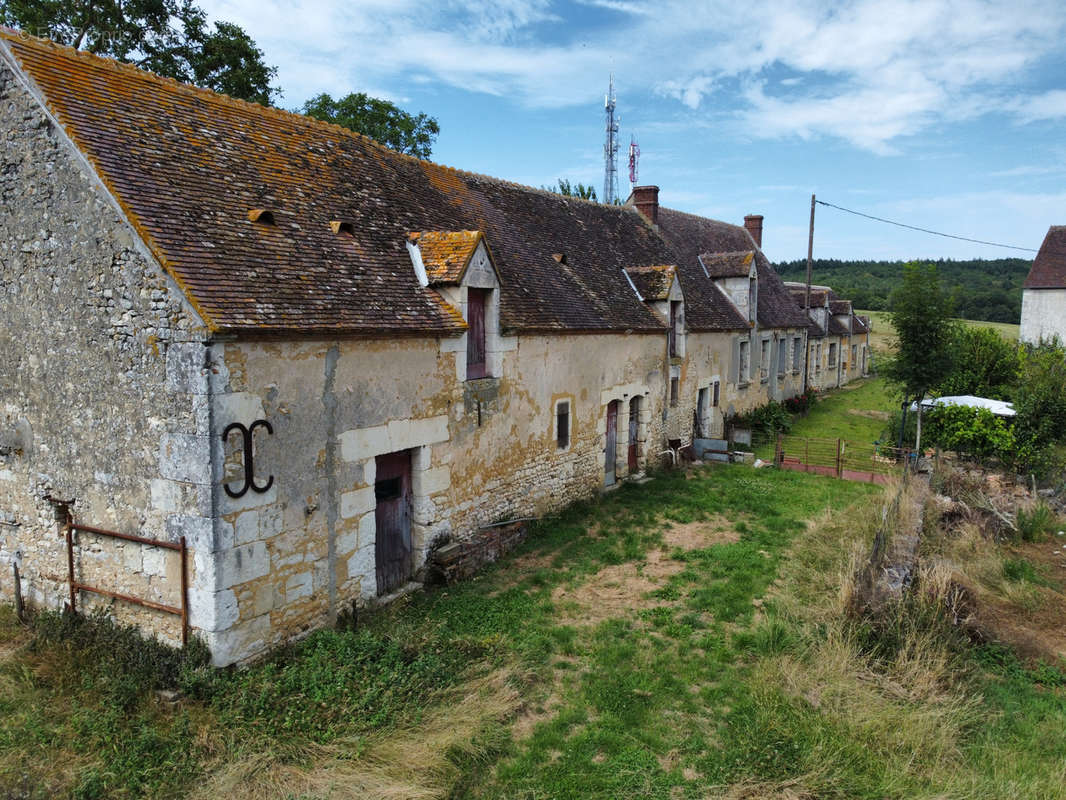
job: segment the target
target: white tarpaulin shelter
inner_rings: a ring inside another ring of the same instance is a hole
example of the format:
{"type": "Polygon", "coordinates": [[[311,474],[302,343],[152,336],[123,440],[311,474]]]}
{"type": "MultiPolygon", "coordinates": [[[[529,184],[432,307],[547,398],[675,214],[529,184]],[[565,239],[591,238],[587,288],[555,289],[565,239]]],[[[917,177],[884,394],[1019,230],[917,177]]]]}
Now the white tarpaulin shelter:
{"type": "MultiPolygon", "coordinates": [[[[923,408],[927,410],[939,405],[949,405],[964,406],[974,408],[985,408],[995,415],[1006,417],[1012,417],[1016,414],[1012,403],[969,395],[928,398],[922,401],[923,408]]],[[[910,411],[917,411],[917,403],[911,403],[910,411]]]]}

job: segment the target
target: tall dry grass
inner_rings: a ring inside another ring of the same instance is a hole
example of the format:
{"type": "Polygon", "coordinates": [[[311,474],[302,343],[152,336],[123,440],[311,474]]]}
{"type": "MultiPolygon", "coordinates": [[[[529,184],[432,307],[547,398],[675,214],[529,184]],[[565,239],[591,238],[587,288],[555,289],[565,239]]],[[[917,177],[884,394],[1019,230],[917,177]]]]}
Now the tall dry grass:
{"type": "Polygon", "coordinates": [[[199,800],[267,800],[275,798],[308,797],[324,799],[357,798],[361,800],[438,800],[449,796],[461,773],[461,763],[485,759],[505,734],[503,723],[512,717],[520,704],[519,691],[515,688],[509,671],[501,669],[466,683],[429,705],[433,710],[419,721],[418,725],[363,739],[334,742],[328,745],[307,744],[280,750],[268,747],[245,758],[222,765],[192,796],[199,800]]]}

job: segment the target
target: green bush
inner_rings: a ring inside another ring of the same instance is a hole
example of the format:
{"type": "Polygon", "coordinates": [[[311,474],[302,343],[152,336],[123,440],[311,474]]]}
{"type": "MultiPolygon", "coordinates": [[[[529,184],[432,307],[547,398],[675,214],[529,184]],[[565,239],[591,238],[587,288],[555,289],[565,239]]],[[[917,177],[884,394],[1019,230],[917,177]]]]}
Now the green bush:
{"type": "Polygon", "coordinates": [[[792,426],[792,417],[781,403],[771,401],[744,414],[735,416],[731,422],[734,427],[750,429],[754,433],[770,438],[781,432],[788,432],[792,426]]]}
{"type": "Polygon", "coordinates": [[[1005,459],[1011,458],[1015,447],[1015,439],[1012,427],[1004,419],[993,414],[988,409],[945,405],[936,407],[923,414],[923,443],[981,458],[998,457],[1005,459]]]}
{"type": "Polygon", "coordinates": [[[1023,541],[1030,542],[1042,541],[1046,534],[1050,532],[1056,527],[1057,519],[1054,513],[1045,503],[1041,502],[1029,510],[1023,509],[1018,510],[1016,523],[1020,537],[1023,541]]]}

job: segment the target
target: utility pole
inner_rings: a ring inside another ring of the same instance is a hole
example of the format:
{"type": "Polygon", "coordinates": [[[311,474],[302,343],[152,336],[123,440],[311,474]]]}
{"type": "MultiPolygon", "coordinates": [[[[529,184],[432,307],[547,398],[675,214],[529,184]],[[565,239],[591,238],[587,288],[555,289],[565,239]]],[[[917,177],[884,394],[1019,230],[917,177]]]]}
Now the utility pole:
{"type": "Polygon", "coordinates": [[[811,202],[807,261],[806,286],[805,307],[809,312],[810,306],[810,298],[812,274],[813,238],[814,232],[815,214],[816,196],[812,193],[811,202]]]}
{"type": "MultiPolygon", "coordinates": [[[[812,266],[814,224],[816,198],[812,193],[807,260],[806,288],[804,308],[804,314],[810,322],[810,301],[812,266]]],[[[805,395],[808,389],[810,366],[809,359],[811,346],[809,342],[809,338],[805,338],[806,354],[804,359],[803,390],[805,395]]]]}

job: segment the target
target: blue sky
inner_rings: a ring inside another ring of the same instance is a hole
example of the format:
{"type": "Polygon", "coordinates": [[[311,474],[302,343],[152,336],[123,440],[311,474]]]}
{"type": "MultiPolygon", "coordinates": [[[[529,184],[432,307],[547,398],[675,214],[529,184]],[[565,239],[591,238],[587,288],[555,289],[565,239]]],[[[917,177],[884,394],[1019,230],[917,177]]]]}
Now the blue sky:
{"type": "MultiPolygon", "coordinates": [[[[658,184],[663,205],[737,223],[748,213],[765,214],[764,249],[772,261],[805,258],[810,196],[864,212],[963,236],[1037,248],[1050,224],[1066,224],[1066,18],[1059,0],[880,0],[876,2],[679,2],[675,0],[506,0],[430,3],[412,0],[212,0],[201,4],[216,19],[237,22],[250,33],[279,71],[283,107],[296,108],[311,94],[365,91],[438,118],[442,130],[433,152],[434,161],[539,187],[562,177],[603,187],[603,93],[613,72],[621,120],[620,191],[628,193],[624,149],[633,133],[641,145],[640,183],[658,184]]],[[[1002,257],[1029,254],[935,237],[874,223],[818,206],[815,257],[856,258],[1002,257]]]]}

